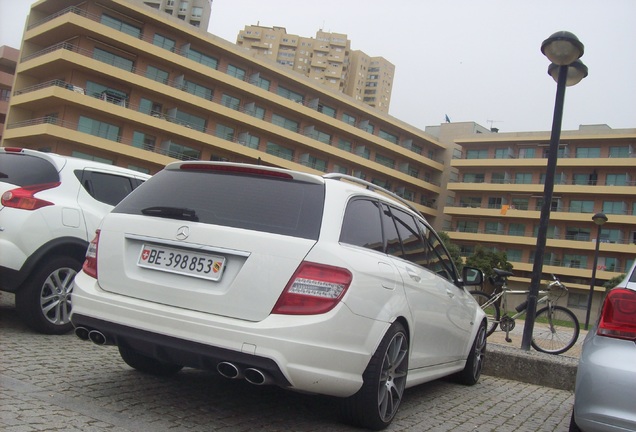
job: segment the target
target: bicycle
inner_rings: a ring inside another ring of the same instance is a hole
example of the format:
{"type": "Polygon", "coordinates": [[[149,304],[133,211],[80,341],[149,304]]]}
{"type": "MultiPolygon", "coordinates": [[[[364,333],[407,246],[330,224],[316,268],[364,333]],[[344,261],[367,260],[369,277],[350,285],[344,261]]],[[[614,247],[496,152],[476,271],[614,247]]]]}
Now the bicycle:
{"type": "MultiPolygon", "coordinates": [[[[570,349],[577,341],[580,331],[580,324],[575,314],[566,307],[556,305],[556,301],[567,292],[567,288],[556,276],[552,275],[553,281],[549,283],[546,289],[539,291],[540,297],[537,301],[537,306],[546,303],[545,307],[537,310],[531,344],[534,349],[541,352],[552,354],[561,354],[570,349]]],[[[491,282],[495,285],[495,289],[491,295],[481,291],[469,291],[487,315],[487,337],[496,331],[498,325],[506,334],[505,341],[512,342],[509,335],[515,326],[515,320],[526,313],[527,300],[516,307],[515,315],[509,315],[507,309],[507,295],[529,294],[529,290],[512,290],[507,287],[507,278],[514,273],[494,268],[495,275],[490,278],[491,282]],[[504,313],[501,315],[502,308],[504,313]]]]}

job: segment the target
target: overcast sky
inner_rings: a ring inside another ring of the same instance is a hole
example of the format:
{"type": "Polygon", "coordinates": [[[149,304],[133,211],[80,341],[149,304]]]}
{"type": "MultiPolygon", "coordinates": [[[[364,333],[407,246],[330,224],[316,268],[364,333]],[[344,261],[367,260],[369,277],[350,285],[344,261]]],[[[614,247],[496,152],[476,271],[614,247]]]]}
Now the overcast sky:
{"type": "MultiPolygon", "coordinates": [[[[278,26],[286,28],[288,33],[311,37],[319,30],[347,34],[353,49],[385,58],[397,66],[389,114],[420,129],[444,122],[446,114],[453,122],[474,121],[486,127],[496,127],[502,132],[550,131],[552,124],[556,84],[547,73],[549,62],[540,51],[541,43],[554,32],[566,30],[575,34],[585,46],[585,53],[581,60],[589,67],[589,76],[577,85],[567,88],[562,130],[575,130],[582,124],[606,124],[615,129],[636,127],[636,0],[322,0],[305,3],[297,0],[213,0],[209,32],[235,43],[239,31],[246,25],[278,26]]],[[[32,0],[0,0],[0,44],[19,48],[25,19],[32,0]]]]}

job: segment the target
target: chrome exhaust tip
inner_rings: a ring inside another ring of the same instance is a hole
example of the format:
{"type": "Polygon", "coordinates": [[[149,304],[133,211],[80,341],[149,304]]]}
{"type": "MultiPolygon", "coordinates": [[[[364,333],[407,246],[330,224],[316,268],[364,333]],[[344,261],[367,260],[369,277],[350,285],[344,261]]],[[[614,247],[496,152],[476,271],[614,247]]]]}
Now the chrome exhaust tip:
{"type": "Polygon", "coordinates": [[[74,332],[77,337],[82,340],[85,341],[89,340],[89,330],[83,327],[77,327],[74,332]]]}
{"type": "Polygon", "coordinates": [[[242,377],[241,372],[237,366],[232,363],[228,362],[221,362],[217,364],[217,370],[219,374],[226,378],[233,379],[237,379],[242,377]]]}
{"type": "Polygon", "coordinates": [[[95,330],[91,330],[88,334],[88,338],[94,343],[98,345],[102,346],[106,344],[106,337],[99,331],[95,330]]]}
{"type": "Polygon", "coordinates": [[[260,370],[253,368],[248,368],[244,370],[245,380],[250,383],[256,385],[264,385],[269,384],[273,381],[268,375],[260,370]]]}

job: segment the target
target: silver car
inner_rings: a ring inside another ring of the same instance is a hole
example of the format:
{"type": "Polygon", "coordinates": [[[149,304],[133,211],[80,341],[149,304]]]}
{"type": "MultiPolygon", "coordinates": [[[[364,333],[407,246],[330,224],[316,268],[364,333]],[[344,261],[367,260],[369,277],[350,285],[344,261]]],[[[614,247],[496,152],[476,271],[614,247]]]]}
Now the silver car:
{"type": "Polygon", "coordinates": [[[636,431],[636,261],[624,280],[607,294],[598,323],[588,334],[584,342],[577,373],[574,405],[570,431],[636,431]]]}

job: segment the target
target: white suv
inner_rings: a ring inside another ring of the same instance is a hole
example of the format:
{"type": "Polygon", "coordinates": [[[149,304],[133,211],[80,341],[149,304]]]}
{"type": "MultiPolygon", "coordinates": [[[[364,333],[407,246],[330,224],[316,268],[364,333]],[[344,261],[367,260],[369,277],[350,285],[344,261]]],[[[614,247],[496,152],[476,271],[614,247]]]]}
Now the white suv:
{"type": "Polygon", "coordinates": [[[19,148],[0,147],[0,290],[15,293],[16,309],[30,327],[42,333],[61,334],[73,329],[69,319],[71,307],[70,297],[73,277],[81,267],[89,242],[101,220],[119,201],[149,177],[139,172],[101,163],[19,148]]]}
{"type": "Polygon", "coordinates": [[[445,247],[423,217],[390,193],[352,177],[332,174],[321,176],[261,166],[206,162],[174,162],[150,179],[106,216],[88,251],[83,269],[75,279],[72,320],[78,336],[101,345],[117,345],[124,362],[138,370],[156,374],[173,374],[184,366],[214,370],[228,378],[242,378],[255,385],[271,383],[285,388],[343,398],[343,413],[345,421],[377,430],[390,424],[399,406],[406,387],[453,374],[466,385],[478,382],[486,346],[486,317],[463,285],[481,284],[483,277],[478,269],[466,269],[460,278],[445,247]]]}

